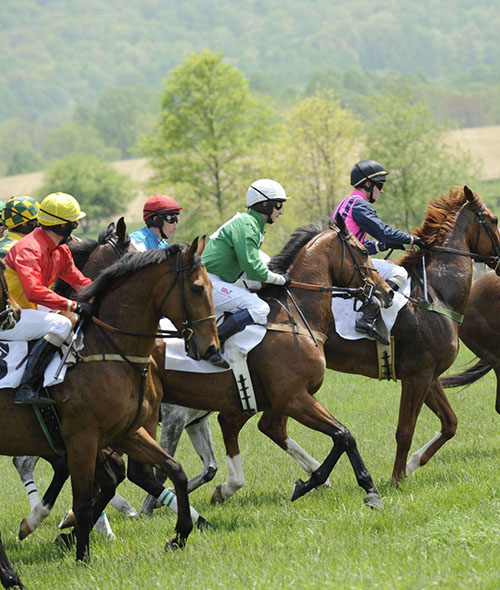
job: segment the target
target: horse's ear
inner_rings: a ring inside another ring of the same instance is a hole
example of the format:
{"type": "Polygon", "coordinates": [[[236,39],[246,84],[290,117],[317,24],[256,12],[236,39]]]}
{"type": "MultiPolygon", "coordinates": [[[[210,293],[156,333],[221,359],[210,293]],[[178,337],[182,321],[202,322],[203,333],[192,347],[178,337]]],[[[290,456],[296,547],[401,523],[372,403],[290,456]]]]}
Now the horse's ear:
{"type": "Polygon", "coordinates": [[[206,235],[203,235],[200,239],[198,243],[197,252],[200,256],[204,250],[206,243],[206,235]]]}
{"type": "Polygon", "coordinates": [[[189,247],[187,254],[187,256],[188,260],[192,260],[197,252],[199,239],[197,236],[189,247]]]}
{"type": "Polygon", "coordinates": [[[106,232],[106,235],[108,235],[115,232],[115,226],[114,222],[112,222],[108,224],[106,232]]]}
{"type": "Polygon", "coordinates": [[[340,213],[337,213],[335,220],[336,225],[338,226],[342,233],[346,234],[348,231],[345,222],[345,220],[340,213]]]}
{"type": "Polygon", "coordinates": [[[124,217],[120,217],[117,223],[116,230],[116,232],[120,241],[126,241],[127,233],[126,228],[126,224],[124,220],[124,217]]]}
{"type": "Polygon", "coordinates": [[[464,193],[466,197],[469,202],[473,202],[475,199],[475,197],[473,192],[469,187],[465,185],[464,188],[464,193]]]}

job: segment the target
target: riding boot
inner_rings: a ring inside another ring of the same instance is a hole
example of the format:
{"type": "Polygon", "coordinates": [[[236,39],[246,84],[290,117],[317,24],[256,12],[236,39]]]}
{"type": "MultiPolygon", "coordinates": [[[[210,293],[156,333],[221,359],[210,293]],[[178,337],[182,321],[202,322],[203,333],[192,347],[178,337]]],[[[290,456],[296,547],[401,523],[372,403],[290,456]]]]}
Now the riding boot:
{"type": "MultiPolygon", "coordinates": [[[[221,346],[223,345],[226,340],[235,334],[243,330],[246,326],[254,323],[254,321],[248,310],[241,310],[231,314],[227,314],[222,323],[218,327],[218,335],[221,346]]],[[[209,360],[212,364],[225,368],[229,368],[229,365],[221,355],[220,352],[216,352],[209,360]]]]}
{"type": "Polygon", "coordinates": [[[377,321],[380,317],[380,303],[375,299],[371,302],[362,308],[363,314],[361,318],[355,322],[355,326],[357,331],[368,334],[385,345],[389,345],[391,343],[384,334],[377,328],[377,321]]]}
{"type": "Polygon", "coordinates": [[[42,386],[45,371],[53,356],[58,349],[58,347],[43,338],[35,343],[29,356],[21,383],[15,394],[14,403],[19,404],[28,404],[51,405],[57,403],[52,398],[42,395],[40,391],[42,386]]]}

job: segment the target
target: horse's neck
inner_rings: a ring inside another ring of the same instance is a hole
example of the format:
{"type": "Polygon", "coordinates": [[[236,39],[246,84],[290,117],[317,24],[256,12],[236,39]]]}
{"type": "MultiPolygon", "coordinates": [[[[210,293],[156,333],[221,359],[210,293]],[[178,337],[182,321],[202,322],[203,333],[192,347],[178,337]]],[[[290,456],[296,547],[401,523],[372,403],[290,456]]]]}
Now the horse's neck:
{"type": "MultiPolygon", "coordinates": [[[[463,313],[467,303],[472,280],[472,263],[469,257],[446,253],[439,253],[433,254],[433,262],[428,266],[429,283],[442,301],[459,313],[463,313]]],[[[470,251],[466,238],[466,212],[461,212],[458,217],[453,231],[443,244],[444,247],[452,248],[466,252],[470,251]]]]}

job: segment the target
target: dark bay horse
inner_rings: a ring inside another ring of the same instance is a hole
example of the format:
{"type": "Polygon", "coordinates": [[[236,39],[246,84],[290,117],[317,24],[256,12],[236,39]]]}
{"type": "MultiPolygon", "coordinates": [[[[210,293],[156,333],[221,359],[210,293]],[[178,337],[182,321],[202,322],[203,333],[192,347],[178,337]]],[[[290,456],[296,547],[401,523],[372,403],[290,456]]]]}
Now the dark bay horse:
{"type": "MultiPolygon", "coordinates": [[[[65,382],[51,389],[61,420],[61,433],[66,447],[73,494],[73,509],[76,516],[76,558],[81,561],[88,556],[89,531],[95,519],[92,513],[93,485],[98,449],[111,446],[146,464],[158,466],[169,473],[176,490],[179,508],[175,537],[167,543],[167,547],[183,546],[192,528],[187,491],[187,479],[179,463],[166,454],[141,426],[150,414],[150,400],[156,397],[148,367],[159,319],[166,315],[185,336],[188,353],[195,358],[205,357],[218,348],[218,341],[213,312],[210,282],[199,257],[205,243],[196,239],[188,249],[173,246],[165,250],[130,254],[104,272],[82,293],[82,297],[93,300],[96,307],[95,318],[85,329],[85,346],[82,352],[83,361],[67,374],[65,382]]],[[[49,455],[52,451],[39,426],[32,409],[13,405],[14,390],[4,390],[0,399],[0,453],[7,455],[49,455]]]]}
{"type": "MultiPolygon", "coordinates": [[[[318,338],[317,346],[305,330],[299,335],[284,330],[294,323],[304,325],[286,290],[274,287],[270,288],[266,297],[272,307],[268,320],[272,324],[284,325],[283,331],[268,331],[262,342],[247,356],[259,411],[272,409],[330,437],[334,445],[323,463],[316,469],[307,483],[295,487],[294,497],[301,495],[325,482],[342,454],[346,453],[352,465],[358,484],[367,492],[364,500],[367,505],[381,507],[381,499],[359,453],[355,440],[344,425],[340,423],[313,397],[322,384],[326,365],[323,344],[318,338]]],[[[351,235],[347,233],[342,219],[340,228],[319,233],[317,229],[297,231],[279,256],[285,261],[293,285],[298,283],[319,286],[325,290],[306,290],[297,287],[294,297],[312,329],[325,335],[331,314],[331,293],[328,286],[363,286],[368,280],[373,286],[379,281],[380,296],[387,302],[392,298],[392,292],[380,278],[372,266],[365,248],[351,235]]],[[[153,376],[157,389],[163,391],[164,401],[204,410],[220,411],[225,420],[237,424],[240,430],[250,417],[243,411],[232,372],[205,374],[164,370],[164,342],[157,341],[153,354],[156,364],[153,368],[153,376]]],[[[229,468],[239,472],[240,459],[238,454],[229,468]]]]}
{"type": "Polygon", "coordinates": [[[464,321],[459,330],[460,338],[472,352],[478,356],[480,360],[468,370],[458,374],[442,377],[440,381],[444,388],[469,385],[493,369],[497,379],[497,386],[495,407],[497,412],[500,413],[500,279],[493,271],[483,274],[476,279],[472,285],[469,301],[464,316],[464,321]]]}
{"type": "MultiPolygon", "coordinates": [[[[437,378],[453,363],[458,351],[458,324],[444,315],[423,309],[415,303],[423,298],[422,275],[422,255],[425,256],[428,291],[434,303],[460,314],[465,311],[472,279],[472,258],[486,262],[498,271],[498,257],[500,253],[500,237],[497,218],[484,204],[479,196],[468,188],[450,190],[450,194],[430,202],[424,224],[414,232],[430,246],[428,250],[407,254],[401,262],[412,279],[411,301],[401,310],[392,332],[395,339],[396,373],[402,384],[398,426],[396,433],[397,449],[392,478],[395,484],[427,462],[443,444],[456,433],[457,419],[437,378]],[[441,431],[406,462],[417,419],[424,402],[441,421],[441,431]]],[[[325,347],[326,362],[329,369],[378,378],[378,368],[375,344],[365,339],[352,341],[341,338],[336,332],[333,315],[331,315],[325,347]]],[[[264,411],[258,425],[259,429],[295,459],[309,474],[317,463],[288,434],[286,429],[287,417],[274,409],[264,411]]],[[[218,416],[223,433],[228,464],[233,465],[239,456],[238,435],[241,423],[224,413],[218,416]]],[[[239,462],[239,470],[229,470],[229,478],[214,491],[213,501],[224,501],[244,484],[244,476],[239,462]]],[[[269,265],[274,271],[286,272],[286,267],[279,264],[279,260],[269,265]]]]}

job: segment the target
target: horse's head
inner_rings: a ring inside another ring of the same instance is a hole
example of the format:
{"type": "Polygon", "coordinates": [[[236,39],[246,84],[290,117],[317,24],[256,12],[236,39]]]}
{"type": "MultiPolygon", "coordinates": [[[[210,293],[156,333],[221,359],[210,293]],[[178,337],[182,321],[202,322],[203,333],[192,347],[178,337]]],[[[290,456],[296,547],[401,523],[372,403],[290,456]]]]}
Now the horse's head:
{"type": "Polygon", "coordinates": [[[5,264],[3,260],[0,260],[0,330],[5,330],[12,329],[20,318],[21,312],[20,308],[14,300],[10,298],[5,277],[5,264]]]}
{"type": "Polygon", "coordinates": [[[84,274],[90,278],[94,279],[101,270],[108,267],[119,259],[132,248],[126,228],[126,224],[122,216],[115,226],[114,222],[110,223],[105,231],[98,235],[98,244],[88,258],[83,267],[84,274]]]}
{"type": "Polygon", "coordinates": [[[218,349],[219,345],[212,298],[212,286],[205,268],[201,261],[201,254],[205,246],[205,235],[200,239],[196,238],[191,245],[184,250],[179,250],[175,263],[175,275],[174,282],[170,281],[170,285],[165,293],[158,292],[159,301],[159,310],[173,322],[184,338],[188,355],[197,360],[210,358],[218,349]]]}
{"type": "Polygon", "coordinates": [[[329,257],[330,270],[333,285],[344,287],[361,287],[363,290],[359,298],[367,302],[373,296],[377,297],[384,307],[390,307],[394,295],[393,291],[380,275],[371,262],[367,249],[346,227],[344,219],[341,215],[337,215],[335,225],[330,228],[338,235],[333,256],[329,257]]]}
{"type": "Polygon", "coordinates": [[[498,218],[486,206],[478,195],[468,187],[464,185],[464,194],[467,200],[466,208],[474,212],[475,216],[473,222],[468,227],[466,233],[466,240],[471,253],[485,257],[484,262],[500,276],[500,233],[498,227],[498,218]]]}

